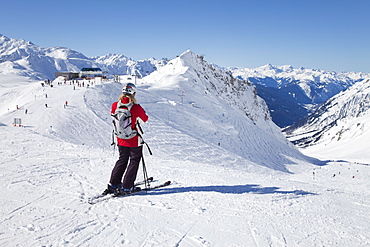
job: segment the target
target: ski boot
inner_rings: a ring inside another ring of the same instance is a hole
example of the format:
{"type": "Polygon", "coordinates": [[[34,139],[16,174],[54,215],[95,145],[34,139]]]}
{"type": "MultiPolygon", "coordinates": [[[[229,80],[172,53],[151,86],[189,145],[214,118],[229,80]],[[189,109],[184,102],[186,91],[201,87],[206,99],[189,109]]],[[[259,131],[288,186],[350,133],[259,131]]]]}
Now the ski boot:
{"type": "Polygon", "coordinates": [[[117,188],[116,189],[113,196],[115,197],[129,194],[136,192],[141,191],[141,188],[137,186],[131,187],[133,188],[126,188],[121,186],[117,188]]]}
{"type": "Polygon", "coordinates": [[[117,188],[121,187],[121,185],[114,185],[108,184],[107,188],[102,194],[102,195],[113,194],[116,192],[117,188]]]}

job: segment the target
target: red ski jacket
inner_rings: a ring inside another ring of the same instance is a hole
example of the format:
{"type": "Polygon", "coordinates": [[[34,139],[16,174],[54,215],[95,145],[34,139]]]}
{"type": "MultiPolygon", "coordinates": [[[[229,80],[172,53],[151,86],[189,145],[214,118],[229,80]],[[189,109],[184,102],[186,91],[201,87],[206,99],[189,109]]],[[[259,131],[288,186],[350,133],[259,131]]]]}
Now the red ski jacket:
{"type": "MultiPolygon", "coordinates": [[[[133,129],[137,130],[136,125],[137,119],[139,118],[144,122],[148,121],[148,116],[147,116],[145,111],[139,104],[135,104],[131,107],[130,111],[132,118],[132,129],[133,129]]],[[[137,147],[141,145],[138,134],[132,138],[130,139],[121,139],[117,137],[117,141],[119,146],[130,147],[137,147]]],[[[115,102],[112,104],[111,113],[114,114],[117,107],[117,103],[119,102],[115,102]]]]}

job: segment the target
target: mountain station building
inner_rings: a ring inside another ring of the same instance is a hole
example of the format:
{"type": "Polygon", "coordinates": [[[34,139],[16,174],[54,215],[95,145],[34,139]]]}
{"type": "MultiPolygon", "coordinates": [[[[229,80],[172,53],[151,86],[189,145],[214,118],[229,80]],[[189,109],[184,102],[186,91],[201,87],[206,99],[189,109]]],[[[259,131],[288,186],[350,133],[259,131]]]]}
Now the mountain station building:
{"type": "Polygon", "coordinates": [[[103,73],[101,69],[99,68],[82,68],[80,72],[55,72],[55,77],[63,76],[64,77],[68,80],[80,78],[85,78],[87,79],[97,77],[103,77],[103,73]]]}

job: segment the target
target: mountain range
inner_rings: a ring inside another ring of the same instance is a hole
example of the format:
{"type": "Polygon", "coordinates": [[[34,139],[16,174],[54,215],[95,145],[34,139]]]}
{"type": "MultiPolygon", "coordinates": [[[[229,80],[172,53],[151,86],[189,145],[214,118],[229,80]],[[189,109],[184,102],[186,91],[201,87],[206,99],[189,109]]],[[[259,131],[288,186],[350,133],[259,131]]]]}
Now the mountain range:
{"type": "Polygon", "coordinates": [[[307,69],[303,68],[295,69],[291,66],[274,66],[269,64],[258,68],[230,68],[234,76],[250,81],[257,86],[258,95],[264,99],[269,107],[273,119],[276,124],[281,127],[285,127],[293,124],[302,118],[313,112],[320,105],[333,96],[346,89],[357,82],[369,77],[369,74],[364,73],[344,72],[337,73],[337,72],[314,69],[307,69]]]}
{"type": "MultiPolygon", "coordinates": [[[[272,119],[279,127],[286,127],[293,124],[313,111],[321,104],[333,96],[357,82],[366,78],[370,75],[364,73],[344,72],[335,72],[316,69],[307,69],[303,68],[295,69],[291,66],[275,66],[269,64],[256,68],[221,68],[231,72],[233,76],[250,82],[256,85],[258,95],[265,100],[269,108],[272,119]]],[[[79,52],[63,47],[42,48],[28,41],[12,39],[0,34],[0,76],[6,76],[9,72],[39,80],[53,79],[56,71],[73,71],[77,72],[84,67],[98,67],[109,74],[137,75],[141,77],[148,75],[167,64],[168,60],[151,58],[144,60],[136,61],[123,55],[111,54],[89,58],[79,52]]]]}
{"type": "Polygon", "coordinates": [[[57,71],[69,71],[78,72],[85,67],[98,67],[110,74],[134,74],[142,77],[149,74],[158,68],[166,64],[166,60],[158,60],[151,58],[146,60],[136,61],[123,55],[111,54],[89,58],[81,53],[65,47],[56,47],[44,48],[36,45],[31,42],[22,39],[18,40],[10,38],[0,34],[0,75],[6,76],[8,73],[12,73],[38,80],[50,79],[53,80],[57,71]]]}

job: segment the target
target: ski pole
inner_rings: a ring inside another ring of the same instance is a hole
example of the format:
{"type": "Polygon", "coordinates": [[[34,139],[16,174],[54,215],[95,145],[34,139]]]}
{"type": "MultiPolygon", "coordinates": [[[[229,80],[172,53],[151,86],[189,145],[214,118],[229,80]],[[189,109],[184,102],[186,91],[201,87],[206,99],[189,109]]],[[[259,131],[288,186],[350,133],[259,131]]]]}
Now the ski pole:
{"type": "Polygon", "coordinates": [[[150,188],[150,184],[148,180],[148,176],[146,167],[144,159],[144,156],[142,155],[143,172],[144,178],[146,191],[148,188],[149,186],[150,188]]]}

